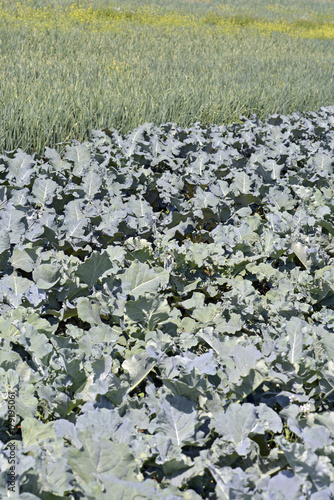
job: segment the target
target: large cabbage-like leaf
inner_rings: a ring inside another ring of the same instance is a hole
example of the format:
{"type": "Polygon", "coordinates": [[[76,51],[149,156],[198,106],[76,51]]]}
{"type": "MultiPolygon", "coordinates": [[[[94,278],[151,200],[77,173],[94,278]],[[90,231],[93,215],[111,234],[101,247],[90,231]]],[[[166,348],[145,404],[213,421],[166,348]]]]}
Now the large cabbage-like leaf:
{"type": "Polygon", "coordinates": [[[102,183],[102,180],[100,176],[94,171],[90,171],[84,178],[84,180],[82,186],[88,199],[92,199],[95,195],[97,193],[98,193],[102,183]]]}
{"type": "Polygon", "coordinates": [[[82,143],[84,144],[80,144],[72,146],[67,146],[65,154],[63,158],[74,163],[74,167],[73,171],[74,175],[78,176],[82,176],[83,172],[90,164],[91,159],[90,152],[90,146],[86,143],[82,143]]]}
{"type": "Polygon", "coordinates": [[[161,432],[179,446],[183,446],[189,442],[194,438],[195,428],[197,421],[197,416],[194,402],[184,397],[178,396],[167,396],[160,404],[160,410],[156,418],[150,423],[149,430],[152,432],[161,432]]]}
{"type": "Polygon", "coordinates": [[[302,329],[305,324],[303,321],[296,317],[290,319],[286,325],[290,346],[289,354],[289,358],[292,363],[297,362],[301,358],[303,349],[303,333],[302,329]]]}
{"type": "Polygon", "coordinates": [[[8,158],[7,160],[10,174],[15,177],[17,186],[22,186],[29,185],[32,174],[33,176],[34,170],[35,162],[32,157],[24,152],[20,148],[18,150],[13,158],[8,158]]]}
{"type": "Polygon", "coordinates": [[[135,300],[147,293],[153,294],[157,292],[160,286],[166,286],[169,279],[169,275],[168,271],[160,269],[156,272],[147,265],[140,262],[133,262],[129,268],[127,269],[122,278],[123,281],[129,281],[131,285],[131,294],[135,300]]]}
{"type": "Polygon", "coordinates": [[[79,432],[79,438],[83,445],[81,449],[72,448],[68,450],[68,462],[71,467],[73,472],[77,479],[84,487],[90,483],[97,481],[97,474],[111,473],[121,479],[133,478],[136,464],[126,445],[113,442],[113,441],[101,438],[92,441],[90,431],[79,432]]]}
{"type": "Polygon", "coordinates": [[[48,205],[52,203],[55,193],[57,187],[57,183],[50,179],[37,178],[34,182],[32,193],[34,196],[36,202],[41,205],[48,205]]]}
{"type": "Polygon", "coordinates": [[[35,282],[37,287],[42,289],[47,290],[51,288],[56,285],[60,278],[60,270],[58,266],[51,264],[40,264],[33,272],[33,278],[35,282]]]}
{"type": "Polygon", "coordinates": [[[22,439],[26,450],[37,450],[40,446],[43,441],[51,439],[55,437],[54,422],[44,423],[39,421],[35,418],[30,417],[28,418],[24,418],[21,425],[22,433],[22,439]]]}
{"type": "Polygon", "coordinates": [[[142,297],[135,301],[128,301],[125,308],[126,316],[134,322],[147,326],[148,330],[153,330],[158,325],[169,318],[170,310],[167,300],[159,297],[148,298],[146,297],[142,297]]]}
{"type": "Polygon", "coordinates": [[[21,269],[26,272],[29,273],[34,269],[35,265],[34,261],[27,251],[25,250],[19,250],[18,248],[14,248],[14,250],[11,259],[11,264],[15,269],[17,268],[21,269]]]}
{"type": "Polygon", "coordinates": [[[87,322],[92,325],[97,325],[102,323],[100,315],[100,308],[98,304],[94,304],[86,297],[80,297],[77,302],[78,315],[80,319],[87,322]]]}
{"type": "Polygon", "coordinates": [[[85,262],[79,266],[76,274],[84,284],[85,283],[90,286],[94,285],[97,281],[100,278],[107,274],[112,267],[110,260],[106,252],[101,253],[93,252],[91,256],[85,260],[85,262]]]}

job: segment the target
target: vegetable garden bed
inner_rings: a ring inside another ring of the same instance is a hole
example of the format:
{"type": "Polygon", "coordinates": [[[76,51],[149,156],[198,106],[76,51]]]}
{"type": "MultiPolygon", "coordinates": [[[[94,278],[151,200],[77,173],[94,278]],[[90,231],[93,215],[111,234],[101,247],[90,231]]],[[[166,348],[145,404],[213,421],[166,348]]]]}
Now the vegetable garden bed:
{"type": "Polygon", "coordinates": [[[334,225],[334,106],[312,113],[287,116],[273,115],[261,123],[255,116],[236,124],[203,128],[198,124],[184,130],[170,123],[159,127],[146,123],[126,136],[108,129],[94,131],[90,142],[68,144],[62,153],[46,148],[44,157],[30,156],[19,149],[0,157],[0,308],[1,465],[0,492],[3,498],[13,490],[23,499],[201,499],[329,499],[334,497],[334,421],[332,412],[334,397],[334,225]],[[15,399],[15,420],[8,409],[11,398],[15,399]],[[14,465],[9,464],[11,449],[15,450],[14,465]]]}

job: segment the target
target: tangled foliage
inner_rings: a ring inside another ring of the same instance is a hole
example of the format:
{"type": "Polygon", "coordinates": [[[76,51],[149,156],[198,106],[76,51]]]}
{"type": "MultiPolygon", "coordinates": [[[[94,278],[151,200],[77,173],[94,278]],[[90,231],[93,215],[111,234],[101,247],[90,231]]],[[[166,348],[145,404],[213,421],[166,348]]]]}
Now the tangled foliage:
{"type": "Polygon", "coordinates": [[[1,303],[0,408],[1,496],[7,493],[9,443],[15,443],[16,479],[21,499],[185,498],[319,499],[334,496],[333,440],[334,272],[334,183],[333,178],[334,106],[307,115],[271,116],[262,123],[255,117],[230,126],[182,129],[170,123],[157,127],[146,123],[125,137],[114,130],[95,130],[91,142],[68,144],[61,155],[47,147],[44,156],[29,156],[19,149],[0,157],[0,299],[1,303]],[[16,433],[8,433],[8,397],[16,394],[16,433]]]}

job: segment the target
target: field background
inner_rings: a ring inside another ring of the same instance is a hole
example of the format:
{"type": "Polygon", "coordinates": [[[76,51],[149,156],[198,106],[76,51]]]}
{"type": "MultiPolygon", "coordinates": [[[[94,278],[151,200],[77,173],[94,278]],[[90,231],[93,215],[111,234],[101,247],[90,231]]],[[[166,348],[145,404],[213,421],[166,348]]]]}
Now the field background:
{"type": "Polygon", "coordinates": [[[92,130],[112,126],[125,134],[143,122],[165,123],[173,121],[184,127],[198,121],[203,125],[228,123],[238,120],[240,115],[250,117],[253,112],[261,119],[272,113],[288,114],[297,111],[315,111],[322,106],[333,105],[334,87],[334,1],[285,0],[278,3],[260,0],[236,1],[155,0],[145,1],[68,0],[48,1],[35,0],[16,2],[2,0],[0,6],[0,153],[20,148],[28,152],[42,154],[46,145],[53,147],[58,143],[75,139],[82,141],[89,138],[92,130]]]}

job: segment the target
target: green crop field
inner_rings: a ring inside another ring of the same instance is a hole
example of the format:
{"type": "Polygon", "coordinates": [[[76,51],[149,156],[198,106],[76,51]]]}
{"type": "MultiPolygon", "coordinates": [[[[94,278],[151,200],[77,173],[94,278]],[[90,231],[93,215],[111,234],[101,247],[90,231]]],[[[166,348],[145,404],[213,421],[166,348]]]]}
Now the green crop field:
{"type": "Polygon", "coordinates": [[[334,1],[194,0],[0,0],[0,499],[41,500],[232,500],[325,500],[334,499],[334,66],[334,1]]]}
{"type": "Polygon", "coordinates": [[[233,1],[154,0],[148,1],[67,0],[47,1],[35,0],[16,2],[0,1],[0,152],[21,148],[29,153],[37,152],[42,154],[45,146],[54,147],[57,143],[76,139],[81,141],[90,137],[91,130],[112,127],[126,133],[144,122],[164,123],[172,121],[186,127],[195,122],[220,124],[238,120],[240,114],[249,118],[253,112],[262,119],[270,113],[289,113],[297,111],[313,111],[333,103],[334,87],[333,77],[334,47],[334,1],[285,1],[277,3],[261,1],[233,1]]]}

